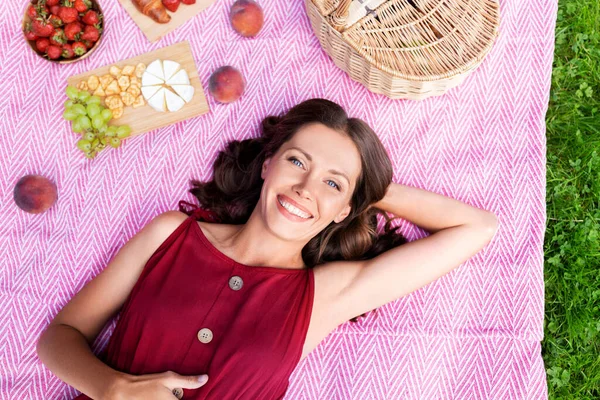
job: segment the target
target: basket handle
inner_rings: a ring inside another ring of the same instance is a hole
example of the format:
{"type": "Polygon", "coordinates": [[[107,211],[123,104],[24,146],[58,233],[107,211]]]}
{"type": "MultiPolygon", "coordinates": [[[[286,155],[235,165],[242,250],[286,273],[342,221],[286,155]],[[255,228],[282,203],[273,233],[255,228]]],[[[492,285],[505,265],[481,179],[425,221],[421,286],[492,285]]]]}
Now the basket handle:
{"type": "Polygon", "coordinates": [[[349,8],[352,0],[340,0],[340,1],[337,7],[331,14],[332,20],[331,19],[332,25],[338,32],[344,31],[349,12],[349,8]]]}

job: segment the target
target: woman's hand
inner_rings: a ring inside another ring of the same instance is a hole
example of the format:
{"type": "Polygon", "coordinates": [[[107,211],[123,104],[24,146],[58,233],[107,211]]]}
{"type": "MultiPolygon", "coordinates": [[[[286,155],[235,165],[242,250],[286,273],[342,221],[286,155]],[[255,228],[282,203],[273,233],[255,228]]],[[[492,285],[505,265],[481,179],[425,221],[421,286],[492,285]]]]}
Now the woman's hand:
{"type": "Polygon", "coordinates": [[[206,377],[203,381],[198,380],[199,376],[183,376],[171,371],[167,372],[143,375],[136,376],[136,375],[123,374],[122,376],[109,391],[107,396],[107,400],[171,400],[179,398],[176,394],[186,389],[196,389],[206,384],[209,376],[201,375],[206,377]]]}

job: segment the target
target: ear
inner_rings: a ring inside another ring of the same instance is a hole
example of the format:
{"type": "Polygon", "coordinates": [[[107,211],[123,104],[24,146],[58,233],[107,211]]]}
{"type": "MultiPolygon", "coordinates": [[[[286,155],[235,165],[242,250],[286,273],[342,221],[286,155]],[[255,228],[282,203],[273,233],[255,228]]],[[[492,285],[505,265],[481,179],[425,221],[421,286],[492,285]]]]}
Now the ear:
{"type": "Polygon", "coordinates": [[[265,177],[265,174],[271,160],[271,158],[267,158],[263,163],[261,173],[261,177],[264,181],[265,177]]]}
{"type": "Polygon", "coordinates": [[[347,205],[343,210],[334,220],[335,223],[339,223],[343,221],[349,214],[351,210],[351,206],[349,205],[347,205]]]}

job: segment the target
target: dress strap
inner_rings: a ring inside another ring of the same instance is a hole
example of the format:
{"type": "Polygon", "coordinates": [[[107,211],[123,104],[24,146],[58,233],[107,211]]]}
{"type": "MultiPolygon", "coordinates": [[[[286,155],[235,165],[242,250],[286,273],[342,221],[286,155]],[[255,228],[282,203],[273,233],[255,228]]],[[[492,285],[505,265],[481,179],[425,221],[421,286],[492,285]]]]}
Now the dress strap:
{"type": "Polygon", "coordinates": [[[219,220],[214,213],[210,211],[183,200],[179,201],[179,210],[187,214],[191,217],[197,220],[199,219],[203,221],[212,222],[216,222],[219,220]],[[188,205],[191,209],[189,211],[187,208],[188,205]]]}

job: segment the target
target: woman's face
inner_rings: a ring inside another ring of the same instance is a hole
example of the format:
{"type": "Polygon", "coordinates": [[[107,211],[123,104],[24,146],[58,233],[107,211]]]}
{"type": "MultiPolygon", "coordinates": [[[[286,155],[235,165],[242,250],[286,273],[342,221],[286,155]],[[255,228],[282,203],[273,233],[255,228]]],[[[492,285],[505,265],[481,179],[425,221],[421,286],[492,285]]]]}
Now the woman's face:
{"type": "Polygon", "coordinates": [[[341,222],[349,213],[352,194],[361,171],[361,156],[356,146],[350,138],[321,124],[315,123],[305,125],[270,158],[264,161],[261,175],[264,181],[259,202],[262,214],[268,228],[278,236],[291,240],[309,241],[332,222],[341,222]]]}

